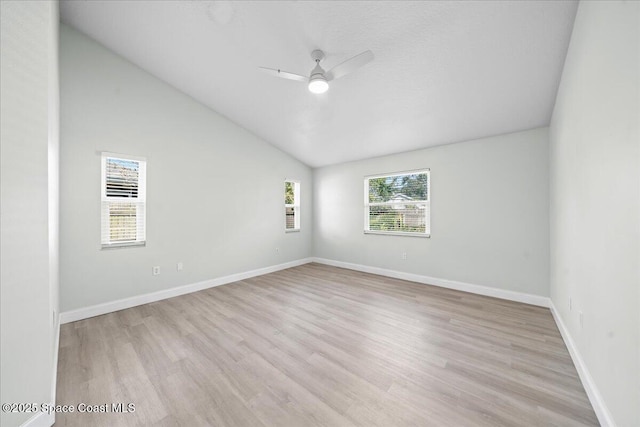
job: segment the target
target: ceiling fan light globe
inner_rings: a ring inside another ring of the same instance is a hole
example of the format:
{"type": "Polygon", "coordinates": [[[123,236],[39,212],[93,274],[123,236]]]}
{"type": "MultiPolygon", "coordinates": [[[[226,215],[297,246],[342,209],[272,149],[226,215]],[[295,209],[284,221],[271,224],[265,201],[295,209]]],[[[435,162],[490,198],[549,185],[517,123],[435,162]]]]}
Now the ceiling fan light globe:
{"type": "Polygon", "coordinates": [[[326,92],[329,88],[328,82],[324,77],[320,76],[313,76],[310,80],[308,86],[309,91],[315,94],[321,94],[326,92]]]}

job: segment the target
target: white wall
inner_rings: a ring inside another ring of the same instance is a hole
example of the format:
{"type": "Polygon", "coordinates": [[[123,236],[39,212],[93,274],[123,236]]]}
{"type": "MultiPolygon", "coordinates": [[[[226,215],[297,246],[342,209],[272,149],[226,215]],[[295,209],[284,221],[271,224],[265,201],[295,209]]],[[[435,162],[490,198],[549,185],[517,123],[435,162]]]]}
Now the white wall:
{"type": "Polygon", "coordinates": [[[318,257],[508,290],[548,297],[549,230],[548,225],[548,133],[546,128],[534,130],[326,167],[314,170],[314,255],[318,257]],[[363,234],[363,178],[368,175],[417,169],[431,168],[431,238],[363,234]],[[407,260],[402,260],[400,254],[407,251],[407,260]]]}
{"type": "Polygon", "coordinates": [[[61,88],[61,236],[60,264],[61,310],[67,311],[308,257],[311,253],[311,170],[306,166],[74,30],[62,25],[60,46],[61,88]],[[104,250],[100,248],[100,151],[123,153],[147,158],[147,246],[104,250]],[[284,178],[300,179],[302,192],[302,232],[284,233],[284,178]],[[160,276],[152,276],[152,266],[161,266],[160,276]],[[184,262],[184,271],[176,272],[177,261],[184,262]]]}
{"type": "Polygon", "coordinates": [[[640,426],[640,124],[640,55],[640,2],[580,2],[550,128],[551,186],[550,218],[551,226],[551,297],[614,421],[621,426],[640,426]],[[580,327],[579,312],[583,312],[584,326],[580,327]],[[569,308],[570,297],[573,308],[569,308]]]}
{"type": "MultiPolygon", "coordinates": [[[[57,191],[58,110],[57,51],[58,27],[58,2],[40,1],[36,2],[2,1],[0,5],[1,25],[0,67],[1,89],[0,182],[1,204],[0,250],[1,352],[1,403],[26,402],[49,403],[53,397],[57,329],[53,314],[57,309],[57,191]]],[[[7,413],[3,411],[0,416],[0,424],[7,427],[20,425],[34,415],[29,413],[7,413]]],[[[52,417],[41,416],[39,422],[52,423],[52,417]]]]}

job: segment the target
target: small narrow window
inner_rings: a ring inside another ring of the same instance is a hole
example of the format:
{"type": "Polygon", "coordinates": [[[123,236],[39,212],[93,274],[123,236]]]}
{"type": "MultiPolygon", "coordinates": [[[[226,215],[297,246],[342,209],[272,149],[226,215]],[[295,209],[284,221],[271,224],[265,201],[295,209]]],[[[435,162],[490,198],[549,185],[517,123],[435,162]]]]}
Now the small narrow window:
{"type": "Polygon", "coordinates": [[[112,247],[138,245],[144,245],[146,238],[145,216],[146,206],[146,161],[143,159],[117,155],[103,152],[102,157],[101,204],[101,239],[102,247],[112,247]]]}
{"type": "Polygon", "coordinates": [[[285,211],[285,231],[300,231],[300,182],[287,180],[284,185],[285,211]]]}
{"type": "Polygon", "coordinates": [[[364,178],[364,233],[407,235],[430,237],[430,170],[425,170],[414,171],[373,176],[364,178]]]}

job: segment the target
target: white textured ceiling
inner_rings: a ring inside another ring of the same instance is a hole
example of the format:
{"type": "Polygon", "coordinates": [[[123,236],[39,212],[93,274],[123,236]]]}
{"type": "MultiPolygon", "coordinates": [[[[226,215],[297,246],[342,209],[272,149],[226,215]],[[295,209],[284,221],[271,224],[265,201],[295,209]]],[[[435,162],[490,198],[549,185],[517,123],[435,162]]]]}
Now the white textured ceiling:
{"type": "Polygon", "coordinates": [[[549,123],[577,6],[575,1],[375,2],[319,2],[301,1],[279,2],[174,1],[91,1],[61,1],[61,21],[92,37],[110,49],[311,166],[315,167],[544,126],[549,123]],[[326,53],[325,70],[366,49],[374,51],[375,61],[332,83],[329,91],[322,95],[311,94],[303,83],[276,78],[258,71],[257,66],[274,67],[307,76],[313,65],[309,52],[319,47],[326,53]]]}

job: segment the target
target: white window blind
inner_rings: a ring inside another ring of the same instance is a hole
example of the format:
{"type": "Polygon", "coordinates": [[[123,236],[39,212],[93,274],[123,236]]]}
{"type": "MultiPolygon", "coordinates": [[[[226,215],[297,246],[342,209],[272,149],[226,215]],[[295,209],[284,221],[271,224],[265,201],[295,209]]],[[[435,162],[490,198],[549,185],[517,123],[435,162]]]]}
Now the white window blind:
{"type": "Polygon", "coordinates": [[[111,247],[137,245],[144,245],[146,238],[146,160],[138,158],[102,153],[101,209],[101,242],[103,247],[111,247]]]}
{"type": "Polygon", "coordinates": [[[396,173],[366,177],[364,181],[364,233],[409,235],[429,237],[430,233],[430,170],[424,170],[396,173]]]}
{"type": "Polygon", "coordinates": [[[285,182],[284,190],[285,188],[285,231],[296,231],[300,230],[300,183],[296,181],[291,181],[289,180],[285,182]]]}

